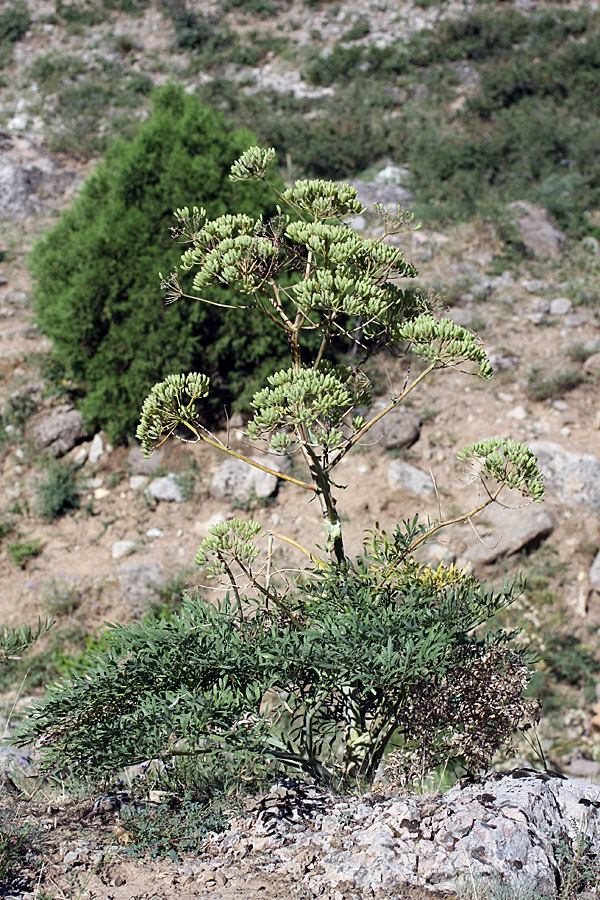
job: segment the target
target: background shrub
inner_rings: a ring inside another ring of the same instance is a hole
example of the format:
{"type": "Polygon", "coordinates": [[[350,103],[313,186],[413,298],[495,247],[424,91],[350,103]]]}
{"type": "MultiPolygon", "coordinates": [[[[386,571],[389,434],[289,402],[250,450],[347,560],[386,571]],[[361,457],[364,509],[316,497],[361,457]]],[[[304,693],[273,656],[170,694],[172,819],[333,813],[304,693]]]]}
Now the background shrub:
{"type": "Polygon", "coordinates": [[[45,465],[45,476],[38,486],[37,491],[37,512],[40,517],[50,521],[79,506],[79,496],[73,467],[51,458],[45,465]]]}
{"type": "MultiPolygon", "coordinates": [[[[221,412],[224,404],[243,404],[266,375],[276,368],[286,347],[274,327],[269,328],[259,315],[247,314],[244,329],[240,329],[233,310],[218,310],[198,302],[182,300],[165,310],[157,272],[168,273],[177,264],[182,249],[173,243],[169,230],[174,209],[191,201],[201,203],[214,218],[232,208],[254,215],[273,212],[272,196],[262,184],[234,185],[228,179],[229,165],[254,138],[248,132],[229,129],[220,116],[202,107],[197,99],[170,85],[155,94],[152,115],[130,142],[117,141],[84,186],[78,199],[34,250],[31,263],[36,280],[35,309],[40,328],[53,340],[53,357],[80,392],[80,408],[90,424],[105,431],[112,440],[123,440],[133,433],[143,399],[154,383],[172,371],[197,369],[211,375],[215,389],[212,411],[221,412]]],[[[235,305],[233,292],[218,287],[211,289],[211,300],[235,305]]]]}

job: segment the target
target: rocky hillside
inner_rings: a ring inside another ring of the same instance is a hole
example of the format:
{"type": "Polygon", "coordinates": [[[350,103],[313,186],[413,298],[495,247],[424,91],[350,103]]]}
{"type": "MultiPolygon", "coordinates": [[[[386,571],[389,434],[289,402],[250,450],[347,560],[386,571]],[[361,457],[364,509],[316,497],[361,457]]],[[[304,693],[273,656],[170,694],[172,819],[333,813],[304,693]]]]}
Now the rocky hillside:
{"type": "MultiPolygon", "coordinates": [[[[205,584],[192,559],[210,524],[232,515],[253,517],[307,545],[319,539],[319,516],[291,486],[254,481],[206,446],[168,445],[146,462],[135,445],[111,447],[105,436],[90,429],[53,380],[48,341],[32,321],[28,252],[75,194],[113,136],[129,136],[147,114],[150,89],[173,78],[279,149],[285,178],[311,174],[353,180],[369,212],[354,223],[362,232],[376,234],[375,202],[414,208],[423,227],[400,238],[423,287],[439,293],[449,316],[480,333],[497,374],[490,385],[453,372],[428,382],[380,435],[345,461],[347,482],[360,487],[340,499],[351,548],[358,553],[364,529],[376,521],[388,528],[418,512],[451,515],[477,503],[477,488],[456,463],[456,451],[472,441],[498,434],[524,441],[535,449],[548,480],[545,505],[486,511],[484,519],[449,531],[428,557],[472,564],[474,571],[494,584],[521,571],[527,578],[527,589],[509,617],[542,656],[531,690],[545,703],[538,748],[519,743],[520,760],[540,765],[540,747],[552,768],[595,781],[600,780],[600,518],[600,404],[600,197],[598,193],[598,135],[577,91],[587,89],[586,103],[597,103],[598,2],[501,3],[274,0],[183,1],[15,2],[0,10],[0,536],[0,620],[8,625],[54,615],[57,624],[27,660],[10,663],[0,675],[8,711],[19,688],[24,698],[58,675],[69,673],[84,649],[97,645],[101,622],[138,617],[150,608],[175,609],[185,584],[205,584]],[[72,462],[73,476],[65,481],[55,460],[72,462]]],[[[405,378],[406,362],[389,358],[372,370],[378,403],[405,378]]],[[[244,418],[231,418],[228,437],[234,447],[245,448],[244,418]]],[[[281,567],[297,562],[284,544],[273,557],[281,567]]]]}

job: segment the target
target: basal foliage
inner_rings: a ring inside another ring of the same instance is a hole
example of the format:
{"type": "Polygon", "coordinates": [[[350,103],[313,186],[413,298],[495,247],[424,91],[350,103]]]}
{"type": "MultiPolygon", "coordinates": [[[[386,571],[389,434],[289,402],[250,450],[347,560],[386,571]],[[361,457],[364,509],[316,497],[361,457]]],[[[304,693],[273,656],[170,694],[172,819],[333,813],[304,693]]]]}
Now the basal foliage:
{"type": "MultiPolygon", "coordinates": [[[[366,534],[363,554],[351,560],[345,550],[333,471],[379,420],[397,406],[425,379],[451,367],[488,380],[493,372],[478,338],[449,319],[434,317],[426,298],[397,286],[417,272],[385,238],[410,226],[410,216],[383,214],[383,240],[364,240],[347,226],[349,216],[363,211],[351,186],[309,180],[283,192],[271,184],[282,205],[274,218],[223,214],[212,220],[201,207],[177,209],[176,235],[186,244],[180,269],[194,271],[198,302],[212,303],[212,286],[227,283],[243,297],[243,318],[256,309],[286,335],[292,364],[269,377],[267,386],[254,394],[248,438],[266,440],[273,455],[293,453],[304,463],[304,480],[247,457],[220,443],[203,423],[202,405],[212,386],[205,374],[171,375],[155,385],[144,403],[138,436],[147,455],[171,435],[208,443],[307,491],[321,507],[325,546],[310,549],[285,536],[265,531],[258,522],[233,519],[213,526],[195,561],[228,589],[217,604],[191,597],[173,618],[109,627],[106,652],[97,654],[82,673],[53,685],[30,717],[27,736],[39,738],[47,762],[107,778],[126,765],[147,760],[169,761],[225,751],[270,757],[327,785],[372,782],[385,757],[395,778],[406,780],[443,762],[473,770],[484,767],[517,727],[528,727],[537,720],[537,704],[521,697],[530,677],[531,657],[514,643],[515,635],[491,628],[492,617],[515,599],[519,586],[489,592],[465,570],[442,564],[435,570],[416,555],[449,521],[406,519],[391,536],[377,526],[366,534]],[[363,368],[370,355],[391,344],[412,350],[424,363],[382,410],[367,420],[356,411],[368,405],[370,385],[363,368]],[[275,538],[294,545],[307,555],[309,568],[292,576],[272,570],[269,546],[275,538]],[[356,346],[354,365],[334,366],[325,357],[339,341],[356,346]]],[[[531,450],[514,441],[494,438],[471,444],[459,454],[482,484],[482,503],[450,521],[469,520],[509,488],[536,502],[544,497],[541,474],[531,450]]],[[[274,151],[251,148],[233,166],[231,178],[265,182],[274,151]]],[[[170,301],[185,302],[177,269],[165,281],[170,301]]]]}

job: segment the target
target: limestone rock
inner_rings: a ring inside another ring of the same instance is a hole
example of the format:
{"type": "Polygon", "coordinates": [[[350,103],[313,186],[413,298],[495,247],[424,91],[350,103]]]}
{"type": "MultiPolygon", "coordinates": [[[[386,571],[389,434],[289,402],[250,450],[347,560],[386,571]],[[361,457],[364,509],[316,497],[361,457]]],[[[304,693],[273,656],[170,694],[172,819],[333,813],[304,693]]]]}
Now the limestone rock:
{"type": "Polygon", "coordinates": [[[35,212],[39,205],[35,203],[35,196],[43,179],[43,172],[36,166],[24,167],[9,163],[0,164],[0,220],[20,220],[35,212]]]}
{"type": "Polygon", "coordinates": [[[571,300],[567,297],[557,297],[550,302],[549,307],[549,311],[551,315],[556,315],[565,316],[571,311],[572,305],[571,300]]]}
{"type": "Polygon", "coordinates": [[[180,485],[177,481],[176,477],[172,472],[165,476],[156,478],[146,487],[145,492],[147,496],[160,501],[173,502],[184,502],[184,496],[180,485]]]}
{"type": "Polygon", "coordinates": [[[130,540],[121,540],[113,543],[111,550],[112,559],[118,559],[130,555],[135,552],[137,547],[135,542],[130,540]]]}
{"type": "Polygon", "coordinates": [[[75,444],[86,436],[86,431],[81,413],[71,406],[65,404],[52,408],[33,428],[33,438],[38,448],[47,450],[55,456],[63,455],[73,448],[75,444]]]}
{"type": "Polygon", "coordinates": [[[267,854],[272,863],[293,872],[298,865],[304,884],[315,896],[374,898],[403,897],[408,887],[463,895],[463,886],[475,884],[482,898],[501,883],[505,896],[557,896],[565,855],[581,851],[581,836],[585,834],[590,863],[600,853],[600,789],[581,780],[522,768],[457,784],[444,795],[385,797],[376,794],[341,798],[329,797],[323,793],[315,800],[306,797],[307,792],[286,790],[276,785],[251,811],[247,820],[214,837],[212,848],[243,856],[249,847],[267,854]]]}
{"type": "Polygon", "coordinates": [[[600,550],[594,560],[589,572],[589,583],[591,588],[596,591],[600,592],[600,550]]]}
{"type": "Polygon", "coordinates": [[[433,484],[431,476],[414,466],[401,460],[397,459],[391,462],[388,468],[388,483],[391,488],[402,489],[419,496],[429,496],[433,490],[433,484]]]}
{"type": "Polygon", "coordinates": [[[138,491],[146,487],[148,483],[148,476],[140,475],[132,475],[129,479],[129,488],[134,491],[138,491]]]}
{"type": "Polygon", "coordinates": [[[402,184],[394,183],[395,179],[405,180],[405,173],[395,167],[387,167],[379,174],[392,173],[394,180],[390,177],[389,180],[376,180],[372,182],[353,180],[353,184],[357,190],[357,200],[367,208],[367,212],[373,212],[374,204],[380,204],[386,207],[390,206],[403,208],[414,201],[415,197],[411,190],[402,184]]]}
{"type": "Polygon", "coordinates": [[[512,509],[492,504],[481,515],[481,519],[474,519],[473,524],[480,540],[474,537],[470,540],[458,565],[463,566],[470,562],[476,570],[478,566],[491,564],[495,561],[536,545],[553,531],[556,522],[550,511],[534,505],[523,509],[512,509]]]}
{"type": "MultiPolygon", "coordinates": [[[[37,212],[43,207],[56,202],[56,198],[70,190],[81,177],[75,170],[64,168],[54,157],[50,156],[39,141],[28,134],[18,135],[10,135],[4,131],[0,131],[0,220],[20,221],[37,212]]],[[[26,125],[27,118],[15,117],[12,122],[13,126],[26,125]]]]}
{"type": "Polygon", "coordinates": [[[157,595],[157,590],[166,580],[161,567],[157,561],[151,560],[142,560],[134,562],[122,563],[116,568],[122,599],[133,617],[144,615],[157,595]]]}
{"type": "Polygon", "coordinates": [[[530,252],[535,256],[541,258],[556,258],[561,254],[566,242],[566,237],[553,218],[544,207],[525,201],[516,201],[507,205],[514,217],[514,223],[520,234],[522,241],[530,252]]]}
{"type": "MultiPolygon", "coordinates": [[[[254,496],[258,498],[267,498],[275,494],[278,484],[278,478],[233,457],[228,457],[218,468],[214,474],[210,489],[211,496],[216,499],[230,501],[235,500],[241,503],[247,502],[254,496]]],[[[279,471],[283,460],[274,456],[257,458],[257,461],[279,471]]]]}
{"type": "Polygon", "coordinates": [[[97,433],[92,440],[89,450],[89,463],[96,464],[104,453],[105,448],[101,433],[97,433]]]}
{"type": "Polygon", "coordinates": [[[596,352],[587,359],[584,365],[584,370],[587,374],[594,375],[600,373],[600,352],[596,352]]]}
{"type": "MultiPolygon", "coordinates": [[[[368,434],[368,442],[377,442],[378,446],[386,450],[406,448],[410,447],[420,438],[421,420],[419,416],[410,410],[399,407],[391,411],[371,428],[368,434]]],[[[369,415],[367,420],[379,411],[376,406],[369,415]]]]}
{"type": "Polygon", "coordinates": [[[586,508],[592,513],[600,508],[600,459],[591,454],[570,452],[554,442],[536,441],[529,444],[537,458],[541,469],[547,480],[547,491],[566,504],[575,504],[586,508]]]}

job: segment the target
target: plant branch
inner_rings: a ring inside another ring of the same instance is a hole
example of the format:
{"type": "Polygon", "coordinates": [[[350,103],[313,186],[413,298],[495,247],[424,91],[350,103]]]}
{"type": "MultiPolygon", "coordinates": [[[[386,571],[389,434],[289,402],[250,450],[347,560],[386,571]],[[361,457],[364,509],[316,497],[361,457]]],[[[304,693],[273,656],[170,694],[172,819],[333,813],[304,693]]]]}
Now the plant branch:
{"type": "Polygon", "coordinates": [[[346,444],[328,466],[325,473],[329,473],[335,467],[354,445],[364,437],[372,427],[393,409],[423,380],[436,368],[437,360],[428,366],[415,380],[385,407],[348,440],[346,444]]]}

